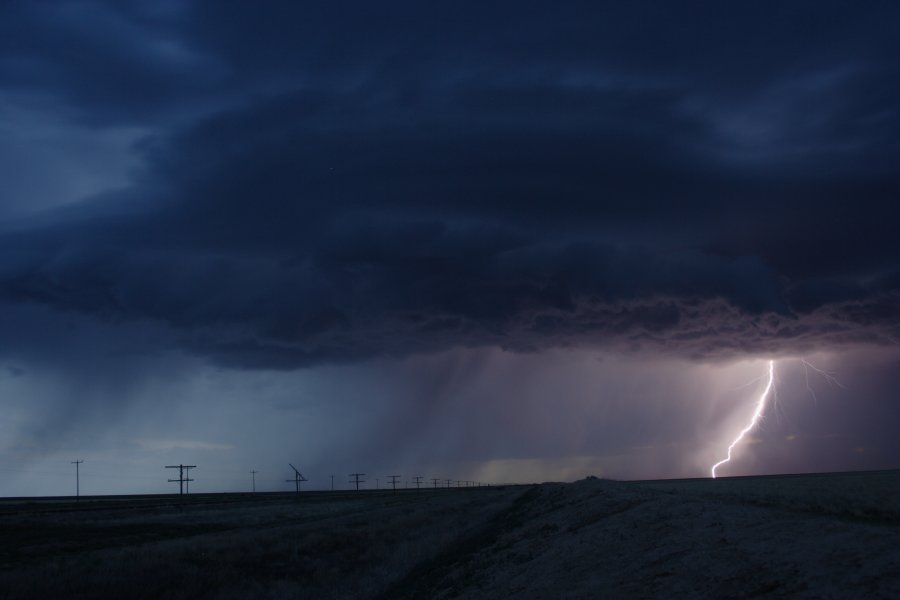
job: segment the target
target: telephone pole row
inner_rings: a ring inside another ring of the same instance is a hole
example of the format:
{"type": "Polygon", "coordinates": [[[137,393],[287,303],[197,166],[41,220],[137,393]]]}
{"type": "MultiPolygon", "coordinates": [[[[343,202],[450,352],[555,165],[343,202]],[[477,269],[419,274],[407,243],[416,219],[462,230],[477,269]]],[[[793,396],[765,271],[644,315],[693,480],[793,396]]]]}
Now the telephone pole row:
{"type": "MultiPolygon", "coordinates": [[[[178,469],[178,478],[169,478],[168,482],[179,482],[179,495],[189,494],[189,483],[195,480],[189,477],[189,470],[197,466],[180,464],[164,466],[168,469],[178,469]]],[[[450,488],[453,481],[456,481],[457,488],[466,487],[479,487],[492,485],[472,481],[435,478],[430,478],[435,490],[443,482],[446,488],[450,488]]],[[[287,482],[295,482],[296,493],[300,493],[300,483],[308,480],[293,464],[289,463],[295,474],[294,478],[285,480],[287,482]]],[[[360,488],[360,484],[365,483],[365,473],[351,473],[349,483],[354,486],[357,492],[360,488]]],[[[80,459],[70,462],[76,466],[76,502],[80,500],[80,465],[85,461],[80,459]]],[[[424,476],[415,476],[411,478],[415,483],[416,489],[420,491],[424,476]]],[[[400,475],[389,475],[392,490],[395,491],[400,475]]],[[[252,486],[252,491],[256,493],[255,476],[259,471],[251,468],[252,486]]],[[[334,490],[334,475],[331,475],[331,489],[334,490]]],[[[409,488],[409,479],[405,483],[409,488]]],[[[380,483],[380,478],[375,480],[380,483]]]]}

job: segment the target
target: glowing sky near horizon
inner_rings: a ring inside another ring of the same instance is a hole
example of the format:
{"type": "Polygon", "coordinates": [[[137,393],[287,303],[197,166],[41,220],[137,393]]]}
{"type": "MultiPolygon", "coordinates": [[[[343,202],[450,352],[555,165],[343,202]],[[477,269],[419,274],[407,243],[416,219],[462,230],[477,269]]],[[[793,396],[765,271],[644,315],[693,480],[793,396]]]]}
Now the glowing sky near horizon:
{"type": "MultiPolygon", "coordinates": [[[[172,490],[160,465],[181,462],[198,465],[194,491],[224,491],[249,486],[249,469],[256,469],[259,490],[287,490],[288,462],[303,462],[309,490],[327,488],[334,473],[339,487],[346,487],[344,474],[358,471],[498,482],[570,480],[592,475],[624,479],[708,476],[708,470],[752,413],[766,361],[758,359],[719,364],[701,364],[662,358],[608,356],[589,351],[553,351],[535,356],[485,349],[291,372],[238,373],[171,359],[143,372],[143,380],[128,382],[129,403],[110,416],[106,407],[125,391],[118,387],[93,392],[93,402],[60,415],[57,408],[73,391],[66,381],[38,371],[39,390],[23,377],[0,379],[0,390],[8,405],[0,435],[7,457],[0,495],[67,494],[72,472],[66,459],[75,455],[86,460],[81,468],[84,493],[158,493],[172,490]]],[[[889,380],[896,355],[859,353],[816,357],[817,364],[853,366],[847,386],[853,393],[812,379],[819,400],[809,397],[799,360],[784,359],[779,362],[779,396],[759,426],[746,436],[723,475],[890,467],[896,445],[891,413],[885,411],[872,384],[889,380]],[[878,416],[881,426],[873,429],[868,420],[878,416]]]]}

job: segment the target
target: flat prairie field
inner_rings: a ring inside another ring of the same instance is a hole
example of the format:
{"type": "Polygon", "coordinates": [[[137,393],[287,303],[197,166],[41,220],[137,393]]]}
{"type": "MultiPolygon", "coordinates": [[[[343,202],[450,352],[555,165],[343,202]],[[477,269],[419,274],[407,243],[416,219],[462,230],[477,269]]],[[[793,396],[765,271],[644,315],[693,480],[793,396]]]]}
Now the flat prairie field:
{"type": "Polygon", "coordinates": [[[0,598],[191,598],[733,598],[756,597],[815,598],[900,598],[900,471],[858,473],[629,482],[588,479],[574,483],[388,492],[322,492],[110,497],[4,499],[0,501],[0,598]]]}

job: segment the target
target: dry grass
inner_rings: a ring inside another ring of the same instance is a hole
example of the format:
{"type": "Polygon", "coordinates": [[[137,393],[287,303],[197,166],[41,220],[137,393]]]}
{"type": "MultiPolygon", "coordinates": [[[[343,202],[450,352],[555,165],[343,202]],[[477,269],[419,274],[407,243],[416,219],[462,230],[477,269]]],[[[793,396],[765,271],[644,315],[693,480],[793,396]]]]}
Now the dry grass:
{"type": "Polygon", "coordinates": [[[765,597],[900,598],[900,471],[881,473],[680,481],[636,482],[587,481],[503,489],[451,490],[418,493],[276,496],[162,506],[104,507],[86,511],[18,507],[0,515],[0,599],[41,598],[392,598],[603,597],[621,598],[765,597]]]}
{"type": "Polygon", "coordinates": [[[258,504],[250,502],[226,506],[198,507],[187,504],[180,508],[133,513],[120,509],[107,511],[6,515],[3,529],[4,563],[0,569],[0,597],[5,598],[293,598],[361,598],[378,596],[416,565],[439,554],[454,541],[480,529],[491,516],[506,509],[520,490],[454,490],[440,493],[367,494],[320,499],[310,496],[300,501],[287,497],[282,502],[258,504]]]}
{"type": "Polygon", "coordinates": [[[794,475],[671,481],[636,482],[631,485],[678,494],[683,494],[745,504],[773,507],[807,513],[879,522],[900,524],[900,476],[896,471],[811,475],[794,475]]]}

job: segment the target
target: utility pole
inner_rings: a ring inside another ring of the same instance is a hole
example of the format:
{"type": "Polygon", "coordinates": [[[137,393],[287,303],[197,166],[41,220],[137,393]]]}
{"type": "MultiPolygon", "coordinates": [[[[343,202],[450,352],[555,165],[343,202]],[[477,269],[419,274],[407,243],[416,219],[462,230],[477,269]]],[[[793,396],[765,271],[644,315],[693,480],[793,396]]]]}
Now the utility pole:
{"type": "Polygon", "coordinates": [[[438,485],[438,484],[440,481],[440,479],[438,478],[432,478],[431,480],[433,483],[434,488],[437,489],[438,485]]]}
{"type": "Polygon", "coordinates": [[[185,478],[185,470],[197,467],[194,465],[186,465],[178,464],[180,465],[168,466],[164,467],[167,468],[179,469],[179,474],[178,479],[168,479],[169,482],[179,482],[180,488],[179,494],[184,496],[184,483],[188,482],[193,480],[189,478],[185,478]]]}
{"type": "Polygon", "coordinates": [[[189,470],[196,467],[192,466],[185,466],[186,474],[187,476],[185,480],[185,494],[189,494],[189,482],[194,480],[189,477],[189,470]]]}
{"type": "Polygon", "coordinates": [[[80,502],[80,484],[79,465],[85,461],[82,460],[78,460],[70,462],[76,465],[76,502],[80,502]]]}
{"type": "Polygon", "coordinates": [[[331,491],[335,490],[334,489],[334,474],[330,475],[331,479],[331,491]]]}
{"type": "Polygon", "coordinates": [[[256,491],[255,484],[255,474],[259,471],[253,470],[251,468],[252,482],[252,490],[255,494],[256,491]]]}
{"type": "Polygon", "coordinates": [[[357,492],[359,488],[360,483],[364,483],[366,481],[360,478],[366,475],[362,473],[355,473],[348,476],[355,478],[348,483],[355,484],[357,492]]]}
{"type": "Polygon", "coordinates": [[[446,487],[449,488],[452,481],[451,479],[446,479],[446,487]]]}
{"type": "Polygon", "coordinates": [[[300,491],[300,483],[304,482],[309,480],[303,476],[293,465],[289,463],[289,465],[293,469],[295,473],[295,477],[284,481],[288,482],[295,481],[296,491],[299,495],[300,491]]]}
{"type": "Polygon", "coordinates": [[[421,480],[424,479],[420,476],[414,476],[413,478],[415,482],[416,486],[416,489],[419,490],[420,488],[421,480]]]}
{"type": "Polygon", "coordinates": [[[380,488],[380,478],[376,478],[376,490],[379,490],[380,488]]]}
{"type": "Polygon", "coordinates": [[[393,491],[396,491],[396,487],[397,479],[401,476],[397,475],[390,475],[392,488],[393,491]]]}

